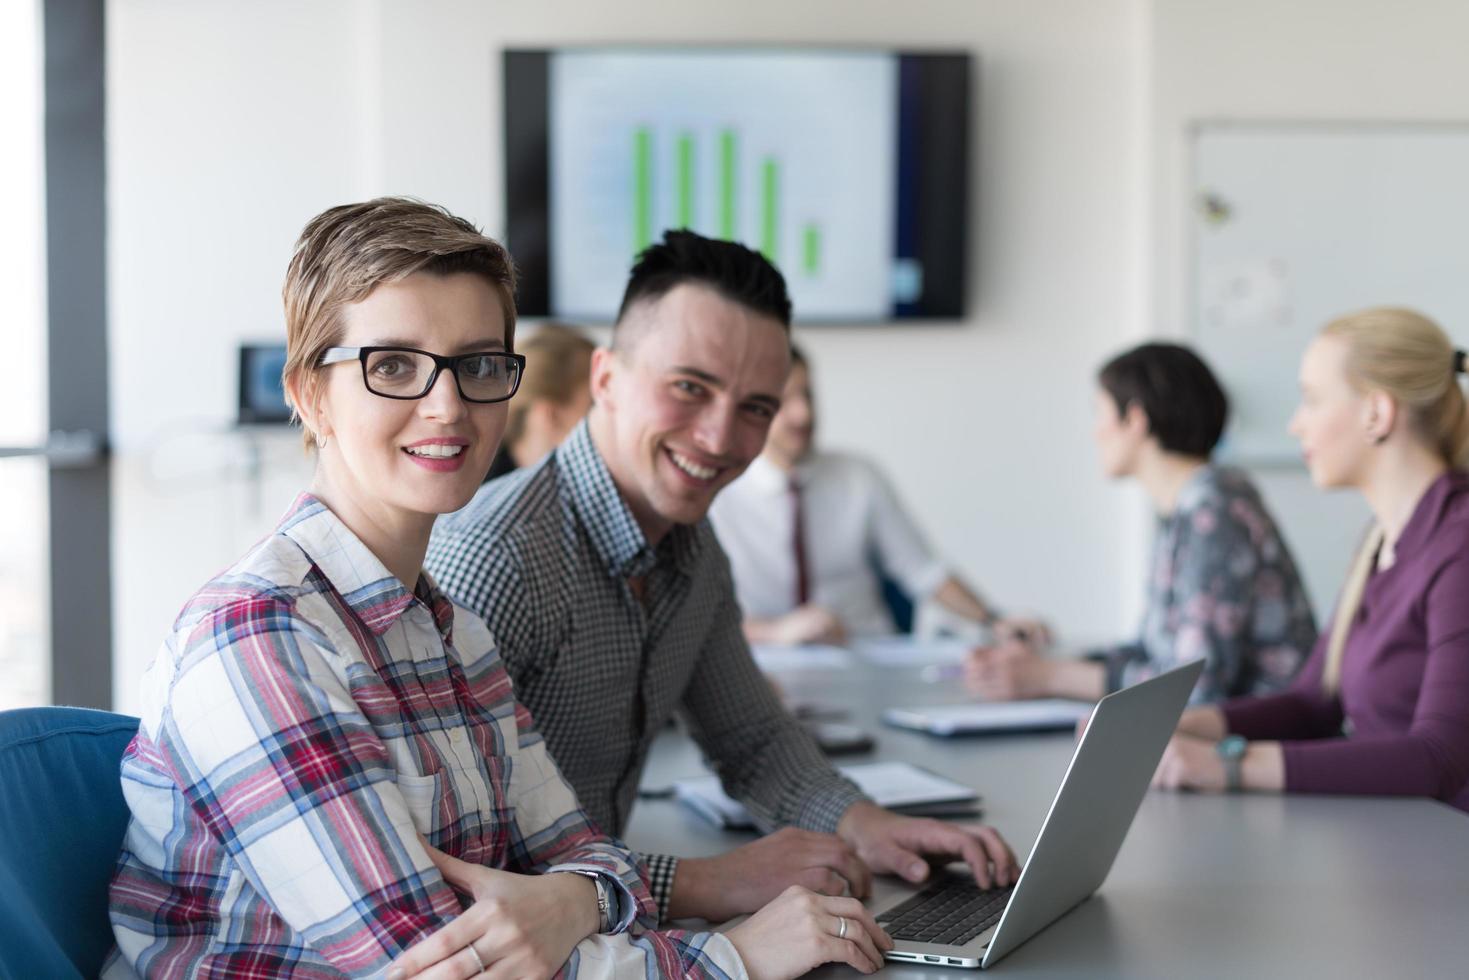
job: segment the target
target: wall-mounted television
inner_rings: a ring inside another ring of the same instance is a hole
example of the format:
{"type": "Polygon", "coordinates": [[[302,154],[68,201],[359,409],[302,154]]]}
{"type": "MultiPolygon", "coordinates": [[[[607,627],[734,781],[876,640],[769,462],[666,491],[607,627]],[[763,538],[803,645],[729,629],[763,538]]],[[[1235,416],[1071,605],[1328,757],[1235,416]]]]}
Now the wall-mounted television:
{"type": "Polygon", "coordinates": [[[741,241],[775,261],[787,278],[798,321],[848,323],[961,317],[965,313],[970,152],[971,57],[967,54],[826,48],[658,47],[583,47],[504,52],[506,236],[521,273],[520,313],[602,323],[613,319],[634,256],[668,229],[686,227],[710,236],[741,241]]]}

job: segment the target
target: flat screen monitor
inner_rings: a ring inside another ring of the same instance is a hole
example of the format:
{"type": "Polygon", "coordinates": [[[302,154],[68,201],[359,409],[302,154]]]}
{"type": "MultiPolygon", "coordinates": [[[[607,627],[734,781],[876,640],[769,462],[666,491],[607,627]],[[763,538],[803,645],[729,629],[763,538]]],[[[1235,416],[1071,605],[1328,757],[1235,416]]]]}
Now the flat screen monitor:
{"type": "Polygon", "coordinates": [[[286,359],[286,347],[282,344],[243,344],[239,347],[238,375],[237,423],[243,425],[274,424],[288,423],[291,418],[291,407],[287,401],[282,382],[282,374],[286,359]]]}
{"type": "Polygon", "coordinates": [[[966,54],[802,48],[590,47],[549,50],[512,50],[504,53],[507,242],[522,275],[517,304],[523,314],[601,323],[614,319],[634,256],[673,227],[743,242],[773,260],[787,278],[798,322],[855,323],[964,316],[966,295],[971,57],[966,54]]]}

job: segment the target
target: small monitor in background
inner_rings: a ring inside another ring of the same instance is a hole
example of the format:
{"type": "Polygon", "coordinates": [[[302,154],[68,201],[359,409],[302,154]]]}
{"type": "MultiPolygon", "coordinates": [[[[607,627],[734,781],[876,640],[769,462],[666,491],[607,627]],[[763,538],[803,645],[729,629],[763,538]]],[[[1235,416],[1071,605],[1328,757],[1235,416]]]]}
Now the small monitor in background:
{"type": "Polygon", "coordinates": [[[288,423],[291,418],[291,409],[286,399],[282,384],[282,373],[286,359],[286,347],[282,344],[242,344],[239,350],[238,406],[237,423],[243,425],[278,424],[288,423]]]}

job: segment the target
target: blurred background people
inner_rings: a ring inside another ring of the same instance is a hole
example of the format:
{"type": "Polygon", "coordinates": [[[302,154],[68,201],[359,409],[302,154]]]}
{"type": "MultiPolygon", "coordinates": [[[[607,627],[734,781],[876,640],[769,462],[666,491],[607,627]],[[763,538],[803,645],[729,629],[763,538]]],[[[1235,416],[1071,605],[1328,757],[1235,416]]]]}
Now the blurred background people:
{"type": "Polygon", "coordinates": [[[1112,358],[1098,373],[1094,435],[1105,474],[1111,479],[1136,478],[1159,515],[1142,626],[1137,639],[1074,659],[1044,657],[1038,643],[1015,638],[973,654],[966,668],[970,689],[989,700],[1058,696],[1091,700],[1200,656],[1208,663],[1192,697],[1195,703],[1282,690],[1295,675],[1317,635],[1309,600],[1291,554],[1254,485],[1243,471],[1211,462],[1228,416],[1227,398],[1208,366],[1186,346],[1150,342],[1112,358]]]}
{"type": "Polygon", "coordinates": [[[1157,785],[1208,791],[1237,790],[1430,796],[1469,812],[1469,490],[1469,413],[1461,383],[1466,360],[1436,323],[1411,310],[1378,307],[1331,322],[1305,352],[1300,371],[1301,401],[1290,426],[1317,487],[1354,489],[1365,498],[1375,519],[1343,586],[1330,629],[1320,637],[1305,667],[1289,690],[1272,696],[1235,699],[1186,711],[1154,777],[1157,785]]]}
{"type": "Polygon", "coordinates": [[[792,345],[792,367],[762,455],[714,501],[709,517],[729,558],[748,638],[753,643],[794,644],[821,642],[838,643],[847,638],[891,634],[899,627],[884,591],[884,577],[900,588],[906,601],[913,604],[931,599],[963,618],[988,626],[996,624],[995,612],[931,550],[885,477],[868,459],[854,455],[816,449],[816,412],[810,364],[803,351],[792,345]]]}
{"type": "Polygon", "coordinates": [[[549,321],[536,328],[521,344],[519,349],[526,357],[525,373],[516,397],[510,404],[504,438],[486,477],[489,481],[538,460],[555,448],[585,415],[591,404],[588,380],[593,342],[574,328],[549,321]]]}

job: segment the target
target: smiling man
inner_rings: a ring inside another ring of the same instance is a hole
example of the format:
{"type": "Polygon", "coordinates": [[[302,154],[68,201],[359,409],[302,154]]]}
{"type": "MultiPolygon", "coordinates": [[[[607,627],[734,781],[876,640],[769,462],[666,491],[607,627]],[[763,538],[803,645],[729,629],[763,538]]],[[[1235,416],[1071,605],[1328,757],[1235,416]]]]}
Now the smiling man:
{"type": "Polygon", "coordinates": [[[728,563],[705,517],[714,497],[760,454],[790,368],[790,301],[780,272],[744,246],[673,231],[641,255],[631,274],[609,348],[597,349],[591,364],[592,409],[586,421],[544,462],[487,484],[466,509],[439,521],[426,563],[446,593],[489,621],[521,702],[530,709],[559,766],[592,817],[609,833],[624,832],[649,746],[671,716],[679,711],[731,795],[743,802],[764,829],[787,828],[721,857],[695,859],[645,855],[662,917],[720,920],[755,910],[793,883],[828,893],[866,894],[870,869],[920,880],[929,873],[925,855],[965,859],[981,879],[1015,880],[1014,858],[996,832],[901,817],[878,808],[830,766],[814,743],[779,704],[749,655],[728,563]]]}

